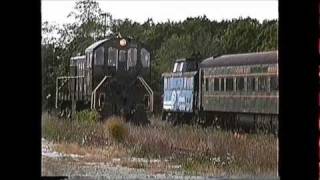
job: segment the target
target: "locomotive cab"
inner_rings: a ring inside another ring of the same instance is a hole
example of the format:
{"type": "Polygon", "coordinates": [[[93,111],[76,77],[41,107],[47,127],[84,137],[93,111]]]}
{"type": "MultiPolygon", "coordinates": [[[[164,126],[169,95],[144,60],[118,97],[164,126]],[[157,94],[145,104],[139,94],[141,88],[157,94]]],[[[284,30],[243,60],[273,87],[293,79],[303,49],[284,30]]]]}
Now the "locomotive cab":
{"type": "Polygon", "coordinates": [[[163,85],[162,119],[165,120],[171,121],[174,123],[179,123],[185,120],[188,122],[190,122],[196,111],[197,98],[198,90],[197,92],[198,82],[198,59],[194,57],[190,58],[185,58],[177,59],[174,64],[173,71],[170,73],[162,73],[164,87],[163,85]]]}
{"type": "Polygon", "coordinates": [[[85,51],[87,59],[88,66],[93,66],[95,74],[105,74],[109,75],[122,74],[127,74],[134,71],[138,73],[143,73],[150,70],[150,54],[148,50],[139,43],[134,41],[129,38],[115,38],[113,39],[105,39],[97,42],[88,47],[85,51]]]}
{"type": "MultiPolygon", "coordinates": [[[[144,44],[129,38],[118,37],[111,37],[96,42],[89,46],[85,51],[85,55],[71,58],[70,63],[70,76],[62,76],[57,78],[56,85],[56,109],[59,105],[63,109],[67,108],[72,109],[72,113],[76,110],[89,109],[96,110],[101,113],[103,118],[112,115],[119,115],[131,118],[135,114],[146,114],[145,111],[148,110],[153,111],[153,92],[149,85],[151,75],[150,64],[150,53],[144,44]]],[[[134,119],[141,119],[141,116],[134,119]]]]}
{"type": "Polygon", "coordinates": [[[195,59],[189,58],[183,58],[181,59],[177,59],[174,64],[173,71],[171,72],[184,72],[197,71],[198,67],[198,63],[195,59]]]}

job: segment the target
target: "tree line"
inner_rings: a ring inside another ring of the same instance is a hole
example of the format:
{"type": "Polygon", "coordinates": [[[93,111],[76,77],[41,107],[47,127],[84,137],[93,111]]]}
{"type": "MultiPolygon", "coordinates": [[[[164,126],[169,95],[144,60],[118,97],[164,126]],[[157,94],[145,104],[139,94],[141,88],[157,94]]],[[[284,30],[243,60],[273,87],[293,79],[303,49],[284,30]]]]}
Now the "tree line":
{"type": "Polygon", "coordinates": [[[114,19],[110,13],[106,13],[99,7],[99,3],[93,0],[83,0],[75,2],[74,10],[68,15],[68,18],[73,18],[75,22],[59,25],[51,24],[47,22],[42,22],[42,42],[41,46],[42,60],[42,90],[43,108],[54,107],[55,81],[56,77],[68,74],[69,68],[69,61],[72,56],[83,55],[86,48],[93,43],[97,41],[105,38],[105,33],[112,34],[120,34],[125,37],[131,37],[149,46],[151,52],[152,68],[152,79],[151,86],[156,92],[161,94],[160,83],[162,73],[170,71],[172,68],[174,60],[178,58],[189,57],[194,54],[199,54],[204,58],[226,54],[254,52],[276,50],[277,46],[278,20],[264,20],[262,23],[255,19],[248,17],[245,18],[241,17],[230,20],[217,21],[208,19],[205,15],[197,17],[190,17],[182,21],[176,22],[171,21],[156,23],[150,18],[143,23],[135,22],[129,19],[114,19]]]}

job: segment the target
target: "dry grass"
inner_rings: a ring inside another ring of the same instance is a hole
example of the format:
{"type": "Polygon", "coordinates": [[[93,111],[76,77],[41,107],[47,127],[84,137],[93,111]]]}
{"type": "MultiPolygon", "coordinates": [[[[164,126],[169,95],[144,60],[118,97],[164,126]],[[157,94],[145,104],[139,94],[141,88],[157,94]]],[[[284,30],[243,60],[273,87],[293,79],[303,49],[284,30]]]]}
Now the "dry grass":
{"type": "Polygon", "coordinates": [[[116,145],[102,147],[79,146],[78,144],[70,143],[72,144],[66,143],[59,143],[54,146],[54,150],[61,153],[68,154],[74,154],[84,156],[81,158],[87,162],[101,162],[110,161],[115,158],[126,158],[128,157],[128,153],[124,147],[120,146],[114,146],[116,145]]]}
{"type": "Polygon", "coordinates": [[[190,172],[216,173],[237,174],[242,175],[246,174],[255,175],[276,175],[277,169],[277,138],[272,135],[258,134],[235,134],[211,128],[202,128],[194,126],[186,126],[174,127],[164,122],[155,121],[148,127],[142,127],[130,126],[129,136],[127,139],[127,144],[132,144],[135,148],[131,151],[134,155],[144,157],[159,157],[163,158],[170,157],[180,163],[184,169],[190,172]]]}
{"type": "Polygon", "coordinates": [[[73,154],[82,155],[82,156],[87,154],[88,151],[87,148],[82,147],[75,143],[71,143],[69,144],[56,144],[54,147],[54,149],[58,152],[62,152],[68,154],[73,154]]]}
{"type": "Polygon", "coordinates": [[[129,161],[125,160],[127,161],[121,161],[121,166],[132,168],[139,169],[145,169],[147,167],[146,163],[140,162],[135,162],[129,161]]]}
{"type": "Polygon", "coordinates": [[[43,137],[51,141],[59,143],[59,142],[76,143],[80,145],[89,146],[103,146],[109,143],[108,139],[105,137],[104,132],[103,126],[100,122],[96,123],[89,123],[80,121],[72,120],[60,119],[53,117],[49,117],[42,120],[42,137],[43,137]]]}
{"type": "Polygon", "coordinates": [[[193,174],[228,175],[262,175],[275,176],[277,173],[277,137],[272,135],[260,134],[235,134],[228,132],[211,128],[202,128],[195,126],[173,126],[158,119],[153,119],[151,124],[147,126],[136,126],[129,124],[122,124],[114,117],[114,121],[127,129],[121,143],[110,134],[110,122],[91,124],[82,124],[78,122],[70,122],[55,120],[46,121],[43,128],[43,135],[50,140],[62,143],[72,143],[64,148],[60,147],[60,151],[76,154],[84,154],[85,152],[91,155],[87,157],[93,161],[101,160],[102,156],[104,160],[117,157],[121,158],[128,157],[156,158],[165,159],[169,159],[169,163],[158,163],[145,164],[138,162],[122,161],[121,164],[131,167],[148,169],[152,171],[165,171],[173,168],[168,167],[172,165],[180,164],[183,170],[193,174]]]}

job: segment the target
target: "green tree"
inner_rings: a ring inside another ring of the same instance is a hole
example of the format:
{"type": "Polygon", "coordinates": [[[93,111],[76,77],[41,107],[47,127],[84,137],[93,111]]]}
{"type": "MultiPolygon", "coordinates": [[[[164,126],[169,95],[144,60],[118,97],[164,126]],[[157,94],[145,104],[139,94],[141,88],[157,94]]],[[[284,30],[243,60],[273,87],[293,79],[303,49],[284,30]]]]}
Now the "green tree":
{"type": "Polygon", "coordinates": [[[277,50],[278,38],[278,22],[275,20],[269,20],[271,21],[265,20],[262,24],[260,30],[260,32],[257,38],[258,48],[257,50],[260,51],[264,51],[277,50]]]}
{"type": "Polygon", "coordinates": [[[104,38],[105,30],[110,30],[112,19],[110,14],[106,12],[106,18],[108,18],[107,25],[104,20],[104,18],[100,15],[104,12],[100,8],[98,2],[90,0],[82,0],[75,3],[74,9],[68,16],[68,18],[74,18],[75,22],[64,24],[60,27],[56,25],[51,25],[47,22],[42,23],[42,73],[43,85],[42,83],[43,91],[43,104],[45,104],[52,108],[54,104],[55,83],[56,77],[68,74],[69,70],[69,62],[71,57],[83,54],[86,48],[96,41],[104,38]],[[51,98],[47,99],[47,98],[50,93],[51,98]],[[57,37],[51,35],[56,33],[57,37]]]}
{"type": "Polygon", "coordinates": [[[43,72],[43,82],[44,96],[54,93],[55,81],[55,77],[68,74],[70,57],[85,53],[85,49],[93,43],[103,38],[106,31],[113,33],[119,33],[123,36],[130,37],[147,45],[151,53],[152,65],[152,78],[151,87],[158,93],[163,92],[160,88],[161,80],[161,73],[172,71],[173,62],[178,58],[183,58],[188,57],[195,53],[199,53],[201,57],[207,57],[225,54],[275,50],[277,49],[277,36],[278,24],[277,20],[266,20],[260,23],[255,19],[249,18],[239,18],[231,20],[224,20],[219,22],[210,20],[204,15],[197,17],[190,17],[183,21],[176,22],[168,21],[160,23],[156,23],[150,18],[143,23],[135,22],[129,19],[113,19],[111,14],[105,12],[106,19],[101,15],[105,13],[99,7],[99,3],[93,0],[81,0],[76,2],[73,11],[67,16],[74,19],[74,23],[63,24],[61,27],[44,21],[42,28],[42,50],[43,72]],[[52,34],[57,34],[57,36],[52,36],[52,34]]]}
{"type": "Polygon", "coordinates": [[[259,33],[260,27],[260,26],[259,22],[255,19],[248,18],[244,19],[242,18],[238,18],[240,19],[234,19],[228,26],[226,30],[224,36],[223,34],[221,45],[223,49],[223,53],[227,54],[238,53],[254,52],[258,50],[257,43],[257,38],[259,33]]]}

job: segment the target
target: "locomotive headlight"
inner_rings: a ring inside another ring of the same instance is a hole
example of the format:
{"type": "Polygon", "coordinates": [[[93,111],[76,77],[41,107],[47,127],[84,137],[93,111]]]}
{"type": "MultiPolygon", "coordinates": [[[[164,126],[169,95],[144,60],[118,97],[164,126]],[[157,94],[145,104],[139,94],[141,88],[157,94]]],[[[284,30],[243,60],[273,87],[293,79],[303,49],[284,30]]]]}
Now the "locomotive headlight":
{"type": "Polygon", "coordinates": [[[123,46],[127,45],[126,44],[126,40],[125,39],[121,39],[120,41],[120,45],[123,46]]]}

